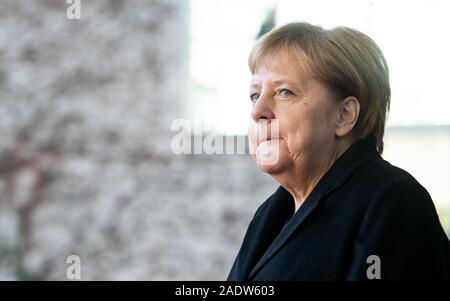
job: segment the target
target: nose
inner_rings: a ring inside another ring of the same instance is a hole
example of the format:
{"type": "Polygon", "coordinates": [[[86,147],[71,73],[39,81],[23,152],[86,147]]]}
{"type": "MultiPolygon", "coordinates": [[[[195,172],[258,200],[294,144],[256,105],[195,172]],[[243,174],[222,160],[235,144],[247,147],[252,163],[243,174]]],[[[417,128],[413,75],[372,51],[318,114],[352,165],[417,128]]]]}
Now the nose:
{"type": "Polygon", "coordinates": [[[253,107],[251,112],[251,116],[254,121],[257,122],[263,119],[265,119],[267,123],[268,123],[272,122],[270,121],[275,118],[274,113],[268,102],[268,99],[262,95],[260,97],[253,107]]]}

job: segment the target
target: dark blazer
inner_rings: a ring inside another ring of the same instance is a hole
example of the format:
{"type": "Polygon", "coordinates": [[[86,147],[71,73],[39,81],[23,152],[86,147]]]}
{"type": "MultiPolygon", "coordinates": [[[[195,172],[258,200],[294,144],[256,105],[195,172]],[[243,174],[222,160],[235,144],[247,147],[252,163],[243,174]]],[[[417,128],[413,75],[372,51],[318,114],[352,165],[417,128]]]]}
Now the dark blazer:
{"type": "Polygon", "coordinates": [[[376,255],[379,259],[377,269],[381,280],[438,279],[450,280],[450,243],[440,223],[433,203],[427,191],[407,172],[392,165],[380,157],[373,139],[366,138],[356,142],[339,158],[322,178],[295,214],[293,197],[282,186],[260,206],[249,226],[240,250],[229,274],[228,280],[368,280],[368,268],[374,266],[369,256],[376,255]]]}

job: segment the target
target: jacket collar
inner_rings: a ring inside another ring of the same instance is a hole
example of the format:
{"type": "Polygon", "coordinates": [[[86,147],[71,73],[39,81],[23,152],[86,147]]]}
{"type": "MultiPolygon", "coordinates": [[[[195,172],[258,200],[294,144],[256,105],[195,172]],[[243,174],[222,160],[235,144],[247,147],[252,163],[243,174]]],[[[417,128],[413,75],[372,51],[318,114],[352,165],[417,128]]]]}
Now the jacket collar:
{"type": "MultiPolygon", "coordinates": [[[[377,150],[374,138],[368,137],[357,141],[351,145],[349,149],[340,156],[324,176],[320,180],[316,186],[301,206],[286,225],[276,237],[251,271],[249,275],[250,280],[285,243],[294,232],[317,207],[323,197],[341,186],[355,171],[360,166],[370,161],[381,158],[377,150]]],[[[294,201],[289,192],[281,186],[273,196],[275,198],[274,202],[286,204],[286,202],[291,202],[293,208],[294,201]]],[[[267,212],[259,223],[271,223],[270,219],[271,213],[267,212]]],[[[283,208],[287,208],[285,204],[283,208]]],[[[274,206],[278,208],[281,206],[274,206]]]]}

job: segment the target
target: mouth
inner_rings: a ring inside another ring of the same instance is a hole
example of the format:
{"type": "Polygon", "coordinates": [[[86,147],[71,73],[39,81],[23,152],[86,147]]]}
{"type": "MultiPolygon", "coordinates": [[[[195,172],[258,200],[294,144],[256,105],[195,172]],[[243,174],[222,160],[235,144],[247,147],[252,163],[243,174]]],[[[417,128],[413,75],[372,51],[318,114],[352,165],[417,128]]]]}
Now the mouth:
{"type": "Polygon", "coordinates": [[[259,138],[257,142],[257,146],[258,145],[264,142],[265,142],[273,140],[269,137],[270,138],[259,138]]]}
{"type": "Polygon", "coordinates": [[[270,143],[272,142],[281,140],[281,138],[273,138],[267,137],[269,138],[264,138],[258,139],[257,144],[257,145],[261,145],[260,144],[265,142],[266,143],[270,143]]]}

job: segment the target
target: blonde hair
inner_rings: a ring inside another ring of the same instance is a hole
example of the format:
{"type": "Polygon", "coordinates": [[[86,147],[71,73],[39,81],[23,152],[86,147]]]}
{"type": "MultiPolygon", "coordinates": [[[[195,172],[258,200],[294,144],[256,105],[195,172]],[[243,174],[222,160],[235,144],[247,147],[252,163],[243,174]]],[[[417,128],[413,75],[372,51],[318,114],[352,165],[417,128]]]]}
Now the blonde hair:
{"type": "Polygon", "coordinates": [[[379,153],[383,153],[383,139],[385,123],[390,104],[390,96],[389,73],[387,64],[383,54],[377,45],[371,38],[359,31],[346,27],[337,27],[327,31],[321,27],[305,23],[290,23],[283,26],[276,28],[262,36],[257,42],[249,56],[249,67],[253,74],[260,59],[267,55],[272,54],[280,50],[289,51],[293,50],[304,68],[316,79],[327,85],[343,99],[348,96],[355,96],[360,101],[360,113],[353,131],[355,138],[374,136],[379,153]]]}

